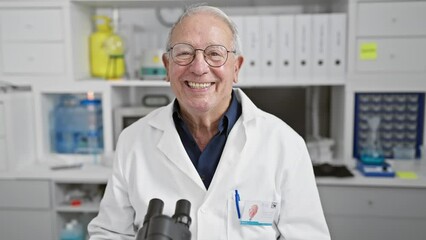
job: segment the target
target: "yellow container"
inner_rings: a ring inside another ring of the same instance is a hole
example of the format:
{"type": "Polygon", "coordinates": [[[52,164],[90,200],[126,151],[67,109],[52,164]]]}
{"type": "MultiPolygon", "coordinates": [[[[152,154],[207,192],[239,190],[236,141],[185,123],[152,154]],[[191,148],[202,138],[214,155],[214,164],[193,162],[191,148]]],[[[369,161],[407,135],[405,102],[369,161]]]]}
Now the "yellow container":
{"type": "Polygon", "coordinates": [[[96,31],[90,35],[89,41],[90,55],[90,68],[92,77],[99,77],[107,79],[119,79],[125,74],[124,53],[124,45],[122,39],[118,35],[114,34],[111,25],[111,19],[106,16],[94,16],[93,18],[96,23],[96,31]]]}

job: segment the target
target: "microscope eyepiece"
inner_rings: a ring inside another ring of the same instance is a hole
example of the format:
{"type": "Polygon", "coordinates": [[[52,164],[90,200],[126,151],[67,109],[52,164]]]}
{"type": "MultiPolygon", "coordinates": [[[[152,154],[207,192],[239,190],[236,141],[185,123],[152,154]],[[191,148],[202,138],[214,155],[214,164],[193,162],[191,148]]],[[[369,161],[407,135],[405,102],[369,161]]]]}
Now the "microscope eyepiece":
{"type": "Polygon", "coordinates": [[[174,215],[171,217],[173,218],[177,221],[175,222],[181,223],[185,225],[189,228],[191,221],[190,213],[191,203],[187,200],[183,199],[176,201],[176,206],[174,215]]]}
{"type": "Polygon", "coordinates": [[[145,216],[143,224],[144,224],[149,221],[151,217],[158,215],[161,215],[163,210],[164,204],[162,200],[157,198],[154,198],[150,200],[148,207],[147,213],[145,216]]]}
{"type": "Polygon", "coordinates": [[[136,240],[191,240],[191,232],[189,231],[189,227],[191,223],[190,210],[191,204],[189,201],[182,199],[177,201],[174,215],[171,217],[162,214],[164,204],[162,200],[155,198],[150,200],[148,207],[147,212],[144,219],[143,225],[138,231],[136,238],[136,240]]]}

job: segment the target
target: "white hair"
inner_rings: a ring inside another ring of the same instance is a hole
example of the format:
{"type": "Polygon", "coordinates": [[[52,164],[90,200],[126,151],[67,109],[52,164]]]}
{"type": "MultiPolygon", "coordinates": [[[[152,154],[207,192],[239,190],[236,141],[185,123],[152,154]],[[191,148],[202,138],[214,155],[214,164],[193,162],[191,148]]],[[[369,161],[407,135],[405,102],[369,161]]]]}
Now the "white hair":
{"type": "Polygon", "coordinates": [[[231,31],[233,36],[233,46],[238,56],[242,53],[241,42],[237,27],[236,27],[235,23],[231,20],[229,16],[220,9],[219,8],[205,5],[194,4],[185,9],[185,11],[174,24],[171,28],[168,35],[166,49],[168,50],[171,46],[171,40],[172,34],[176,27],[181,21],[187,17],[194,15],[198,13],[209,13],[221,19],[225,23],[227,24],[231,31]]]}

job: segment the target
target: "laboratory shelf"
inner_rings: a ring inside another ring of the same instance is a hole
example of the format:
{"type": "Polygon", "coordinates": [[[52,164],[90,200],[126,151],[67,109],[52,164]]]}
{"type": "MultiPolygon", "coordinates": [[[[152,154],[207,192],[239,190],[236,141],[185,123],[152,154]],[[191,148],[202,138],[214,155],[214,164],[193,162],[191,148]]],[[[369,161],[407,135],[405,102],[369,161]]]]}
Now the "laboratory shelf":
{"type": "Polygon", "coordinates": [[[55,207],[55,211],[59,213],[97,213],[99,210],[99,204],[98,202],[96,203],[84,203],[80,206],[79,206],[59,205],[55,207]]]}

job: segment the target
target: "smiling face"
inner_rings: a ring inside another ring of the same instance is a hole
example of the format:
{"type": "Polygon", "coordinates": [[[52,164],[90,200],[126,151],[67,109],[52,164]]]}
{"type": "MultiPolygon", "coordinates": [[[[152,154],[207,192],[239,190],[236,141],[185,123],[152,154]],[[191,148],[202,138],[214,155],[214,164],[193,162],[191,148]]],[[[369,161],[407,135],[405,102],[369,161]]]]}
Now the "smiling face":
{"type": "MultiPolygon", "coordinates": [[[[242,58],[232,53],[228,53],[228,58],[225,64],[220,67],[210,67],[204,59],[203,51],[196,51],[196,56],[192,63],[186,66],[181,66],[173,62],[173,61],[167,52],[163,57],[163,61],[167,71],[167,77],[171,84],[172,89],[176,96],[180,106],[181,110],[194,116],[199,116],[205,114],[216,116],[223,114],[229,106],[233,84],[237,82],[238,72],[242,62],[242,58]]],[[[170,47],[178,43],[184,43],[192,45],[196,49],[204,49],[211,45],[224,45],[229,52],[234,50],[232,33],[228,26],[224,21],[210,13],[204,12],[200,12],[183,19],[175,28],[171,36],[170,47]]]]}

